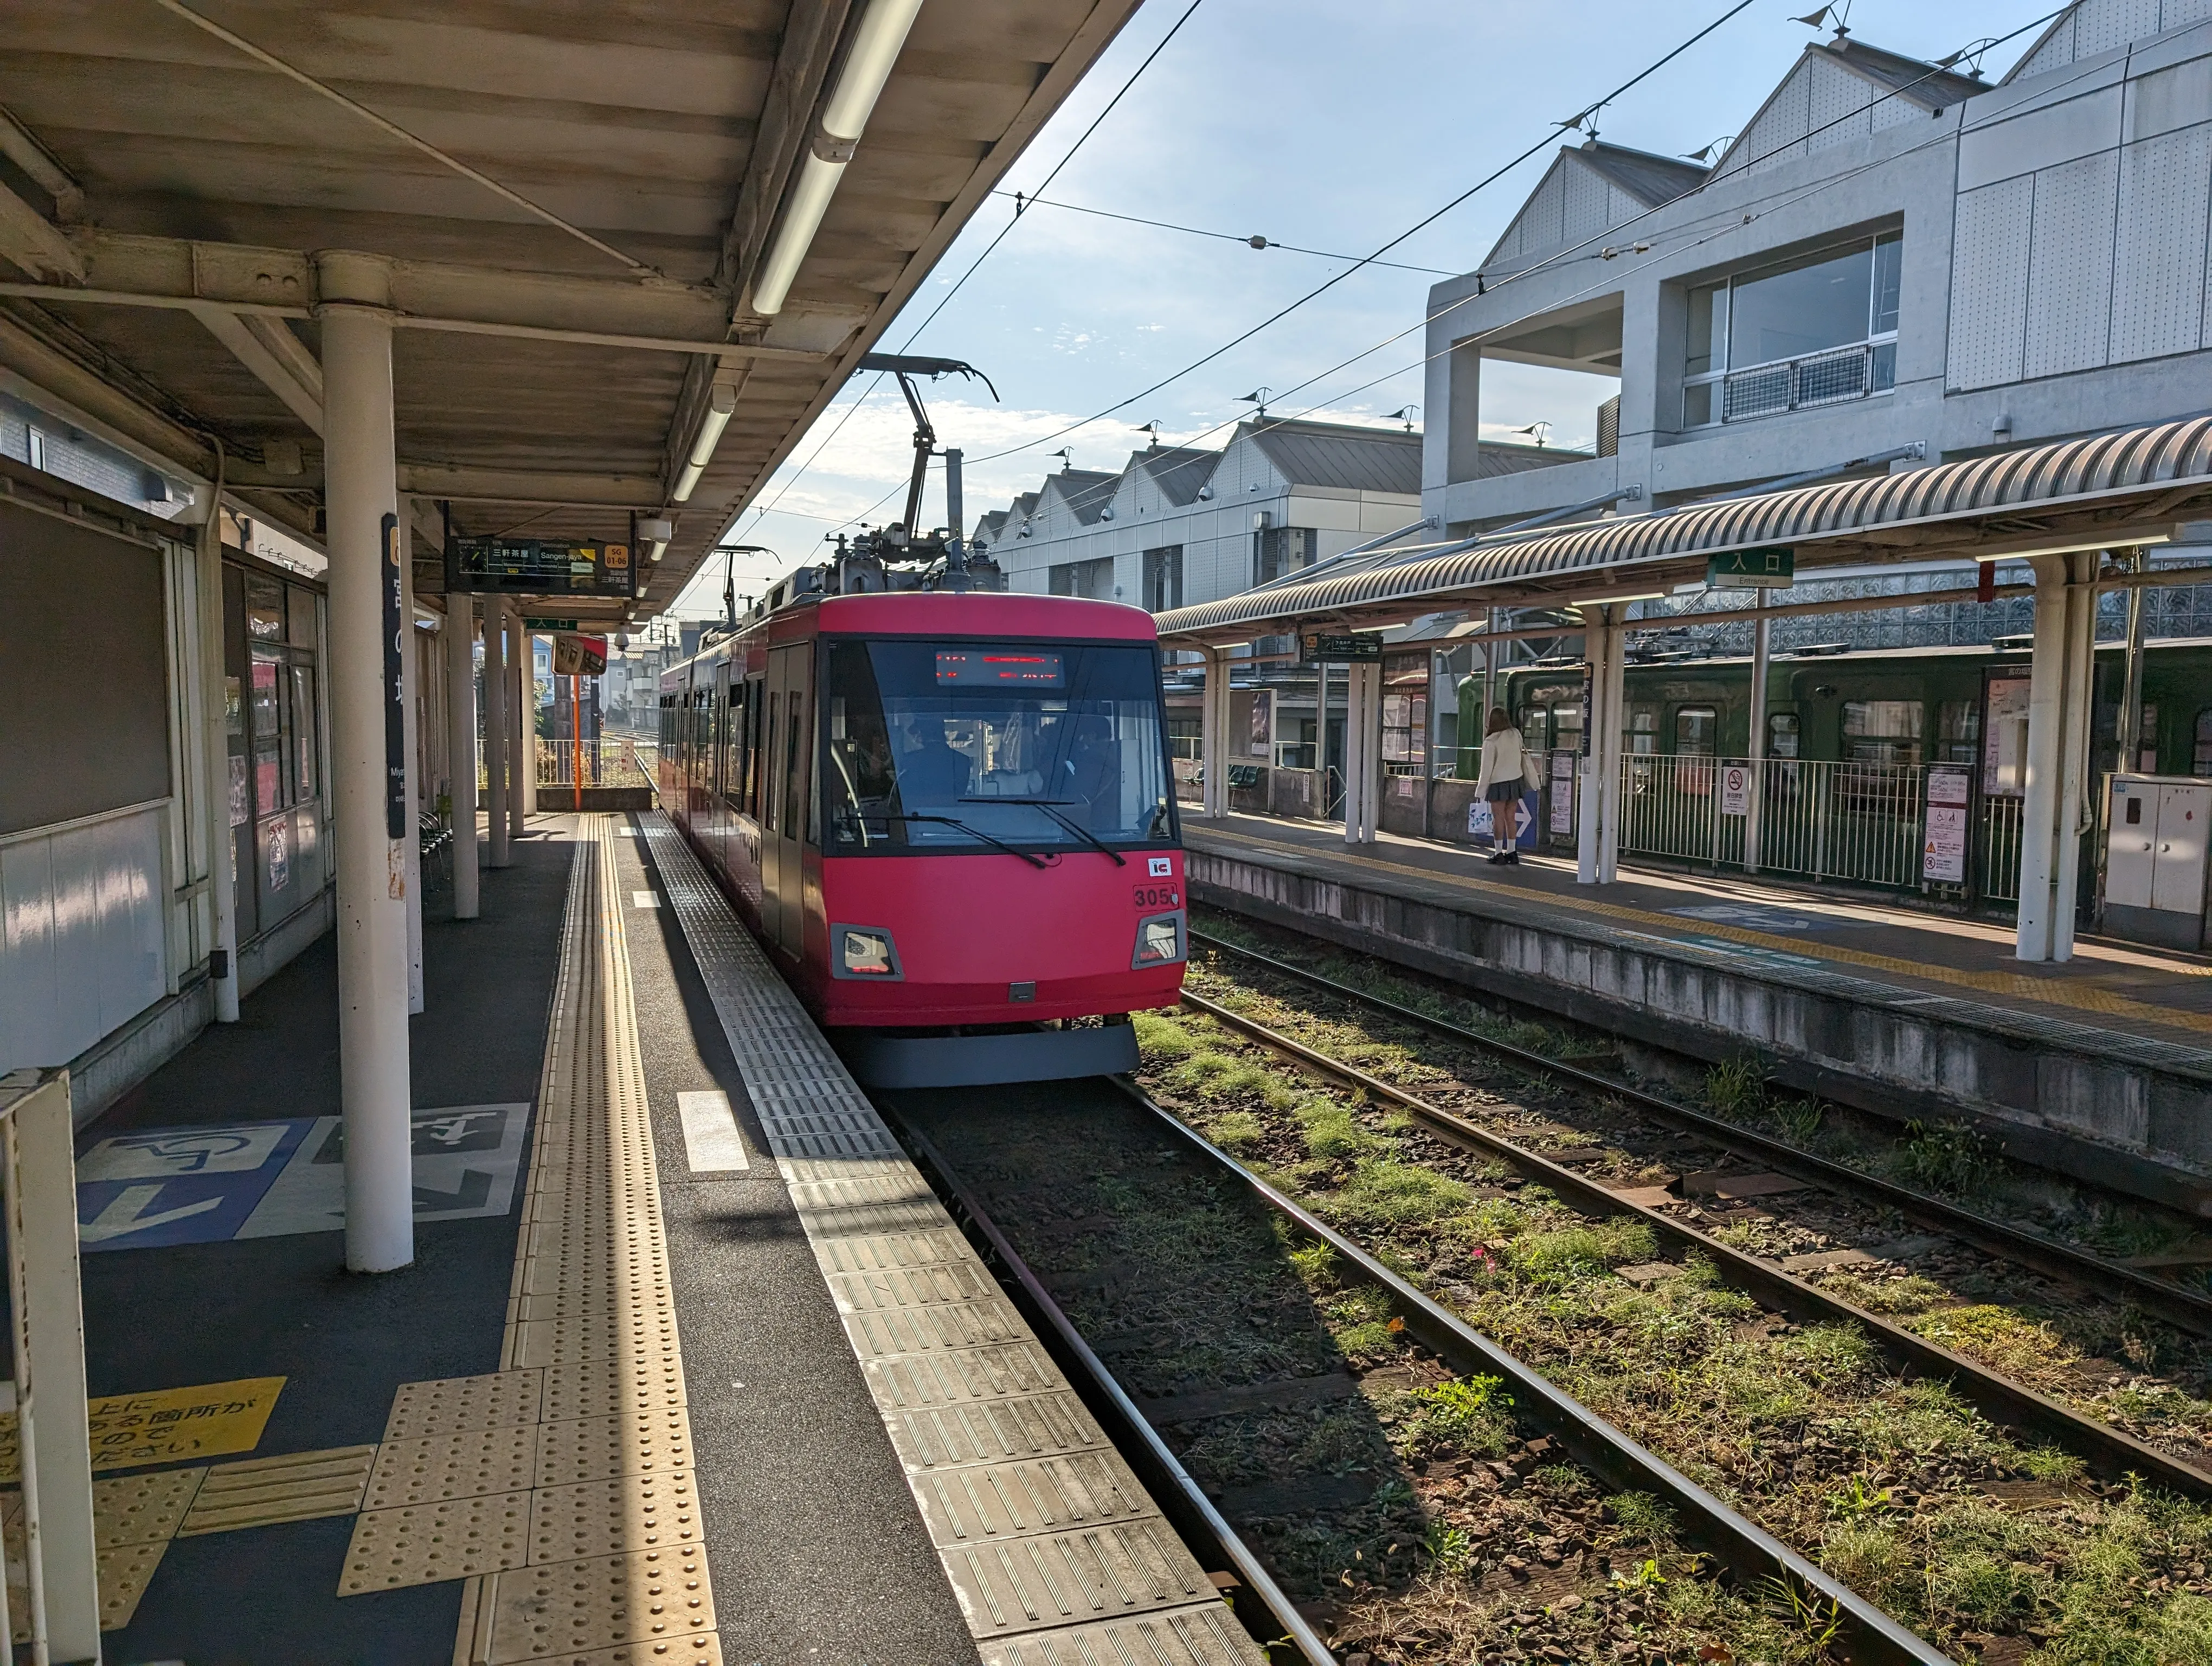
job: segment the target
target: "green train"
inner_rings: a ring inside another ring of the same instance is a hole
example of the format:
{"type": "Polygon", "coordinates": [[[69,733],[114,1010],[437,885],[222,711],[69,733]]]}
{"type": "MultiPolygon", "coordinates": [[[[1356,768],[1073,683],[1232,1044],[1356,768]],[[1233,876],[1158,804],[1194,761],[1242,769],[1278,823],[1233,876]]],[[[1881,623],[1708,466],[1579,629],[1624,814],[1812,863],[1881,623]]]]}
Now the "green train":
{"type": "MultiPolygon", "coordinates": [[[[2025,636],[2000,638],[1987,646],[1869,650],[1803,648],[1771,660],[1765,721],[1767,757],[1881,764],[1982,763],[1991,775],[2010,767],[2027,714],[2030,641],[2025,636]]],[[[1626,666],[1624,751],[1638,755],[1748,757],[1751,739],[1750,659],[1667,657],[1626,666]]],[[[2145,649],[2140,742],[2125,768],[2167,775],[2212,777],[2212,639],[2155,641],[2145,649]]],[[[1537,662],[1499,670],[1495,698],[1512,714],[1531,750],[1578,750],[1584,718],[1583,667],[1578,663],[1537,662]]],[[[2095,650],[2093,770],[2099,774],[2122,768],[2120,732],[2125,674],[2124,645],[2106,642],[2095,650]]],[[[1455,771],[1470,779],[1479,769],[1479,725],[1465,723],[1455,771]]],[[[1484,681],[1478,672],[1457,685],[1462,714],[1480,710],[1484,681]]]]}

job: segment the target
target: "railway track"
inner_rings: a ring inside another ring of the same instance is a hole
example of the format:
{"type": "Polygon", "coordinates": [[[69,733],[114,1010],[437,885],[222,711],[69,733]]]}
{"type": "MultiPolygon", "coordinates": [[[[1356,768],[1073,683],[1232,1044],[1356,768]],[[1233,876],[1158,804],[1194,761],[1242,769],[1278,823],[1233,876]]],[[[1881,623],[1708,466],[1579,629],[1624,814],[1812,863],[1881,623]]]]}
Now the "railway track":
{"type": "Polygon", "coordinates": [[[1736,1156],[1762,1163],[1775,1171],[1863,1199],[1994,1256],[2145,1305],[2166,1322],[2201,1336],[2212,1337],[2212,1294],[1988,1217],[1942,1198],[1835,1161],[1651,1091],[1638,1085],[1506,1042],[1205,931],[1193,929],[1193,941],[1273,975],[1310,987],[1331,999],[1423,1031],[1451,1043],[1605,1094],[1736,1156]]]}
{"type": "Polygon", "coordinates": [[[1093,1081],[976,1092],[878,1096],[916,1156],[1106,1416],[1154,1472],[1169,1475],[1219,1564],[1237,1567],[1282,1626],[1277,1659],[1395,1662],[1581,1660],[1939,1663],[1948,1657],[1559,1389],[1388,1265],[1127,1085],[1093,1081]],[[1350,1615],[1342,1653],[1332,1655],[1321,1633],[1350,1615]]]}
{"type": "MultiPolygon", "coordinates": [[[[1364,1070],[1192,992],[1188,1020],[1143,1019],[1146,1084],[1186,1116],[1519,1355],[1790,1544],[1963,1658],[2041,1665],[2212,1657],[2211,1476],[2195,1461],[2089,1417],[1741,1247],[1775,1225],[1735,1220],[1709,1232],[1671,1214],[1681,1200],[1600,1181],[1616,1152],[1546,1115],[1528,1117],[1549,1140],[1517,1141],[1425,1096],[1499,1103],[1414,1054],[1369,1037],[1364,1070]],[[1434,1078],[1420,1093],[1376,1073],[1434,1078]],[[2203,1630],[2204,1643],[2174,1643],[2177,1626],[2203,1630]],[[2100,1570],[2124,1564],[2130,1577],[2116,1584],[2100,1570]]],[[[1530,1103],[1566,1097],[1559,1060],[1522,1051],[1515,1064],[1530,1103]]],[[[1622,1085],[1577,1071],[1590,1083],[1617,1097],[1622,1085]]],[[[1796,1181],[1768,1173],[1773,1191],[1790,1193],[1796,1181]]]]}

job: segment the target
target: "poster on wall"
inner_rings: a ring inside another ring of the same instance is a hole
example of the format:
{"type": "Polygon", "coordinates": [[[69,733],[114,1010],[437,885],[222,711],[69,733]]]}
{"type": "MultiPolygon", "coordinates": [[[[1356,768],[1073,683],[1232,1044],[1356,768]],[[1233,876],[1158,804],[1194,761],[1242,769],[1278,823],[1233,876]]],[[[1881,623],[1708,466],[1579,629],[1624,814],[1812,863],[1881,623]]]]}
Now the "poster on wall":
{"type": "Polygon", "coordinates": [[[1986,684],[1983,736],[1983,792],[1985,796],[2023,797],[2030,678],[2024,673],[1991,677],[1986,684]]]}
{"type": "Polygon", "coordinates": [[[1967,873],[1972,773],[1966,766],[1931,766],[1926,777],[1926,800],[1923,866],[1923,880],[1938,884],[1965,885],[1967,873]]]}
{"type": "Polygon", "coordinates": [[[1255,691],[1251,704],[1247,752],[1253,757],[1268,757],[1272,743],[1272,719],[1273,694],[1272,690],[1255,691]]]}
{"type": "MultiPolygon", "coordinates": [[[[1532,789],[1516,803],[1512,842],[1517,848],[1533,850],[1536,845],[1538,794],[1532,789]]],[[[1479,800],[1468,804],[1468,829],[1470,838],[1487,843],[1492,835],[1492,804],[1479,800]]]]}
{"type": "Polygon", "coordinates": [[[1549,830],[1555,836],[1570,836],[1575,831],[1575,757],[1571,754],[1557,753],[1550,760],[1551,806],[1549,830]]]}

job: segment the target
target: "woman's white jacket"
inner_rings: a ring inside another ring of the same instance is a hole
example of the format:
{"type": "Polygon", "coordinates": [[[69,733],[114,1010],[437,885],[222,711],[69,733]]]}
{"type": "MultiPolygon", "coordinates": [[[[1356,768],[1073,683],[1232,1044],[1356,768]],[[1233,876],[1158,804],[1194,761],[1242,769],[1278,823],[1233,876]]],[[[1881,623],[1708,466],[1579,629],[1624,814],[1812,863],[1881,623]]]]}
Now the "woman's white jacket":
{"type": "Polygon", "coordinates": [[[1486,736],[1482,745],[1480,769],[1477,787],[1478,796],[1486,796],[1492,784],[1508,781],[1526,787],[1526,749],[1519,730],[1510,727],[1486,736]]]}

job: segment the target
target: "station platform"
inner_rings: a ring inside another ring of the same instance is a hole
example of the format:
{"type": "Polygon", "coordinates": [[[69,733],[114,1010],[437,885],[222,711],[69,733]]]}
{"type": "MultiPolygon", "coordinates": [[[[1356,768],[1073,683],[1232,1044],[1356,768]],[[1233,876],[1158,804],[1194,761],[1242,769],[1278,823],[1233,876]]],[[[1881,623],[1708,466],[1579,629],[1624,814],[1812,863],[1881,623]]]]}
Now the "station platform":
{"type": "Polygon", "coordinates": [[[1577,885],[1573,863],[1525,853],[1516,866],[1492,866],[1482,852],[1387,834],[1353,849],[1332,826],[1238,814],[1212,818],[1184,815],[1194,899],[1318,934],[1671,1051],[1711,1061],[1756,1051],[1781,1082],[1893,1117],[1962,1116],[1999,1134],[2017,1156],[2212,1216],[2212,959],[2084,937],[2069,963],[2036,965],[2012,959],[2013,933],[2001,926],[1741,878],[1628,870],[1604,887],[1577,885]]]}
{"type": "Polygon", "coordinates": [[[106,1657],[124,1666],[563,1663],[803,1663],[813,1666],[1126,1657],[1203,1666],[1261,1657],[669,824],[658,816],[537,817],[508,869],[484,873],[481,920],[425,923],[426,1012],[413,1020],[416,1262],[374,1278],[343,1273],[334,942],[326,939],[80,1134],[79,1200],[106,1657]]]}

